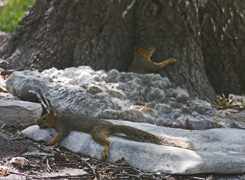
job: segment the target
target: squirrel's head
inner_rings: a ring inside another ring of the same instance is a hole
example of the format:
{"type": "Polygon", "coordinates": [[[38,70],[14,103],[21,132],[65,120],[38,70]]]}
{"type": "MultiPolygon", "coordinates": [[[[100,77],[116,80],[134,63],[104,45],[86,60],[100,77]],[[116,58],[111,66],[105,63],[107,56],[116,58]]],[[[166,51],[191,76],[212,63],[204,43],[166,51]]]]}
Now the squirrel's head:
{"type": "Polygon", "coordinates": [[[147,50],[147,57],[150,58],[152,58],[150,57],[154,54],[155,50],[155,47],[153,45],[151,48],[150,46],[147,50]]]}
{"type": "Polygon", "coordinates": [[[155,47],[154,46],[150,47],[146,49],[140,48],[135,49],[139,51],[138,52],[142,58],[147,59],[147,58],[151,58],[151,57],[155,51],[155,47]]]}
{"type": "Polygon", "coordinates": [[[42,116],[37,122],[37,123],[41,128],[54,127],[55,125],[55,121],[56,115],[54,109],[51,109],[50,112],[42,116]]]}

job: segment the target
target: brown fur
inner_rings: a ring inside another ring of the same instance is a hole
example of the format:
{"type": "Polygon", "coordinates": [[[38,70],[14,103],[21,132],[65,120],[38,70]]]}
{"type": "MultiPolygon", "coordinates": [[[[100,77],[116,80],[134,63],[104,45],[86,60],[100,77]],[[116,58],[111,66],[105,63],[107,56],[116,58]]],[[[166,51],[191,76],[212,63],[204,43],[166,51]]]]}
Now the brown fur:
{"type": "Polygon", "coordinates": [[[155,51],[155,47],[150,47],[146,49],[135,47],[135,52],[134,59],[128,70],[128,72],[143,73],[141,74],[150,73],[154,73],[158,72],[164,67],[171,63],[175,63],[176,61],[175,59],[171,58],[170,58],[159,63],[153,62],[151,59],[151,57],[155,51]]]}
{"type": "Polygon", "coordinates": [[[101,159],[105,159],[109,156],[108,154],[111,144],[107,137],[111,134],[116,133],[120,133],[125,134],[128,138],[136,141],[145,142],[163,145],[172,146],[183,148],[189,148],[189,144],[183,141],[177,140],[177,138],[165,137],[160,137],[142,130],[133,127],[122,125],[116,125],[110,122],[92,117],[84,116],[86,115],[72,113],[68,114],[55,114],[55,112],[52,108],[49,113],[43,116],[38,120],[37,124],[41,127],[45,128],[50,127],[54,127],[56,130],[56,134],[54,138],[47,145],[53,145],[61,141],[68,135],[70,131],[75,130],[84,132],[90,134],[95,142],[99,143],[105,147],[101,154],[101,159]]]}

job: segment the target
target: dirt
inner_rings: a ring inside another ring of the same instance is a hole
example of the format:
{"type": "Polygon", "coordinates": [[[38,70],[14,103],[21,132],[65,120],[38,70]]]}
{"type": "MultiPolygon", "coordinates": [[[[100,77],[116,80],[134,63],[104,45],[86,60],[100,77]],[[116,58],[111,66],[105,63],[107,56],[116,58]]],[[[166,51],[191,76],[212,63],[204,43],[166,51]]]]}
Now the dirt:
{"type": "Polygon", "coordinates": [[[126,160],[122,159],[114,163],[115,164],[90,158],[83,155],[79,155],[62,148],[56,146],[52,147],[48,146],[41,142],[35,142],[22,136],[19,130],[13,127],[0,128],[0,179],[8,180],[29,179],[29,180],[36,179],[48,180],[51,179],[60,179],[64,180],[73,179],[91,179],[96,180],[103,179],[124,179],[147,180],[158,180],[162,179],[171,180],[180,180],[195,179],[199,180],[212,179],[220,180],[237,179],[245,179],[245,174],[235,175],[223,175],[201,174],[185,176],[179,175],[172,175],[156,173],[150,173],[128,166],[126,160]],[[20,158],[14,161],[13,160],[14,156],[20,158]],[[21,161],[23,166],[21,168],[21,161]]]}

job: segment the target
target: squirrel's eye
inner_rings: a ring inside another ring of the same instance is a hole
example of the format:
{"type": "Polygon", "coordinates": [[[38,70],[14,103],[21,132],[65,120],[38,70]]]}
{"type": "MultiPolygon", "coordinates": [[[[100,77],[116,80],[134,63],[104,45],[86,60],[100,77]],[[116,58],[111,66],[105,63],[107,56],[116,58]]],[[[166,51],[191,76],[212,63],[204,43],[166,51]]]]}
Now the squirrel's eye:
{"type": "Polygon", "coordinates": [[[148,51],[152,52],[154,49],[153,48],[149,48],[148,51]]]}
{"type": "Polygon", "coordinates": [[[42,118],[42,120],[46,121],[46,118],[42,118]]]}

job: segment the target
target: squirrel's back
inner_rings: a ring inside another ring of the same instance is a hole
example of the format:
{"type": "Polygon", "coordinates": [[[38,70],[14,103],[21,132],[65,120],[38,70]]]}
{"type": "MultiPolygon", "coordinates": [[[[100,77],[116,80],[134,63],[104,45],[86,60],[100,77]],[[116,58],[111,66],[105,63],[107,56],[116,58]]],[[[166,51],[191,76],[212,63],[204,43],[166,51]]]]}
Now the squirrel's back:
{"type": "Polygon", "coordinates": [[[88,116],[81,114],[70,113],[68,114],[57,114],[56,121],[55,123],[57,128],[59,126],[64,126],[71,131],[71,130],[75,130],[84,132],[89,133],[96,127],[98,127],[106,130],[110,128],[113,124],[110,122],[93,117],[88,116]]]}

